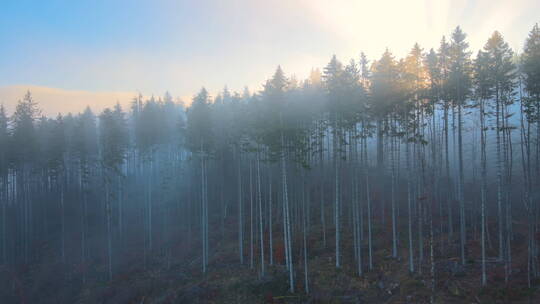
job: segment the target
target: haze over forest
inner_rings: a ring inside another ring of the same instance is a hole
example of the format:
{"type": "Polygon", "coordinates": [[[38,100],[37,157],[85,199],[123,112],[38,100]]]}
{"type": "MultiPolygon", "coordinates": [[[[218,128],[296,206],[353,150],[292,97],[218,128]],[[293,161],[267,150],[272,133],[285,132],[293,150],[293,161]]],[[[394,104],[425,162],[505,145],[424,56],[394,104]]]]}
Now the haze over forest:
{"type": "Polygon", "coordinates": [[[423,1],[357,1],[341,0],[329,2],[324,0],[276,1],[248,1],[242,0],[220,1],[139,1],[136,6],[125,0],[90,3],[66,1],[8,1],[3,1],[0,14],[0,101],[10,112],[28,89],[32,91],[48,116],[80,112],[88,104],[98,112],[107,104],[112,107],[117,101],[126,106],[139,93],[145,96],[162,96],[168,91],[175,99],[180,98],[188,104],[201,87],[205,86],[213,97],[227,85],[231,91],[242,91],[245,86],[257,93],[278,64],[299,80],[307,78],[312,68],[322,69],[334,53],[345,62],[352,58],[358,60],[362,50],[370,60],[377,59],[387,48],[399,58],[404,57],[416,41],[425,49],[436,48],[442,35],[447,35],[459,24],[468,35],[468,42],[473,53],[482,48],[486,38],[495,30],[500,31],[515,53],[523,50],[523,37],[537,21],[540,4],[531,0],[423,1]]]}
{"type": "Polygon", "coordinates": [[[0,303],[535,303],[540,301],[540,33],[535,13],[540,6],[537,2],[458,1],[389,3],[304,1],[267,3],[262,1],[151,2],[135,5],[21,1],[0,3],[0,70],[0,283],[0,303]]]}

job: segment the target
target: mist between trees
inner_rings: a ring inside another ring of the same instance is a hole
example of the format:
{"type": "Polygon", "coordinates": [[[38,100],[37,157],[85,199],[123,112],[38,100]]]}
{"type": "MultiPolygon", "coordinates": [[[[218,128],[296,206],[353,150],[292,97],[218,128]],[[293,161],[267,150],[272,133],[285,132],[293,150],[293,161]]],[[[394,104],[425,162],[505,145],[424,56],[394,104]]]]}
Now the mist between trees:
{"type": "Polygon", "coordinates": [[[290,291],[309,293],[310,275],[307,262],[311,249],[309,239],[318,238],[322,247],[333,249],[335,267],[353,267],[359,277],[372,270],[379,261],[374,257],[373,238],[387,237],[392,259],[403,259],[410,272],[424,276],[435,294],[437,284],[436,259],[453,255],[466,268],[469,260],[478,260],[482,267],[481,285],[489,284],[486,260],[504,264],[504,281],[512,281],[514,265],[526,271],[526,282],[531,287],[540,274],[539,256],[540,116],[540,31],[537,25],[528,34],[522,55],[513,53],[499,32],[494,32],[481,51],[473,55],[459,26],[437,49],[424,50],[416,43],[407,57],[396,60],[388,49],[379,59],[370,62],[364,55],[345,64],[333,56],[322,72],[315,69],[305,81],[288,78],[279,66],[260,92],[232,93],[226,88],[213,99],[203,87],[187,109],[167,96],[157,99],[134,98],[130,110],[118,106],[96,115],[88,108],[83,113],[52,118],[40,116],[39,105],[28,92],[11,115],[0,109],[0,202],[1,214],[0,261],[5,264],[29,264],[39,262],[47,251],[63,262],[81,265],[80,280],[98,277],[111,279],[126,266],[122,257],[134,249],[142,253],[141,267],[151,268],[156,257],[164,257],[169,265],[182,257],[200,265],[200,272],[208,272],[221,240],[235,240],[236,262],[264,276],[269,266],[284,265],[290,291]],[[526,246],[526,259],[515,262],[512,257],[518,234],[526,246]],[[99,257],[106,270],[88,269],[99,257]],[[472,242],[479,243],[480,250],[473,253],[469,247],[472,242]],[[351,250],[353,259],[344,259],[344,250],[351,250]],[[343,246],[344,239],[353,244],[352,248],[343,246]],[[299,280],[303,290],[295,290],[299,280]]]}

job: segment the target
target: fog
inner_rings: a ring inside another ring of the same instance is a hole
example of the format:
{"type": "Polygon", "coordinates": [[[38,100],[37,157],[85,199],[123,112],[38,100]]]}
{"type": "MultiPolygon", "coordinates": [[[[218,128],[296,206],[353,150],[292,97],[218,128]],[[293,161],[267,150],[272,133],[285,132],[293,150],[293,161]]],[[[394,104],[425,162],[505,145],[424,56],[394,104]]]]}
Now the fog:
{"type": "Polygon", "coordinates": [[[109,108],[91,107],[77,113],[45,115],[47,105],[28,92],[9,110],[0,107],[0,279],[6,287],[0,291],[2,303],[190,303],[195,302],[286,303],[329,302],[339,298],[345,302],[440,303],[473,299],[487,301],[538,300],[538,233],[540,165],[540,31],[536,25],[525,38],[524,53],[515,54],[499,32],[494,31],[479,54],[470,53],[466,35],[459,26],[430,51],[416,44],[404,58],[397,58],[388,50],[373,60],[363,54],[347,62],[333,56],[322,69],[313,69],[307,79],[297,79],[278,66],[259,91],[231,91],[226,87],[213,97],[202,87],[186,105],[168,94],[157,98],[133,94],[130,101],[109,108]]]}

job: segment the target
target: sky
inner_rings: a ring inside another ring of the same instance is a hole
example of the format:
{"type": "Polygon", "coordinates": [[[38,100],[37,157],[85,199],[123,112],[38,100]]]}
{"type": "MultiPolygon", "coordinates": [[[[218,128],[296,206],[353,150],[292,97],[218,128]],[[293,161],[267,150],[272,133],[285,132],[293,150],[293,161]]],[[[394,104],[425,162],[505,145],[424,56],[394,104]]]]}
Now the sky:
{"type": "Polygon", "coordinates": [[[162,96],[166,91],[187,101],[204,85],[213,96],[226,85],[232,90],[241,91],[246,85],[252,92],[260,90],[264,81],[272,75],[277,65],[281,65],[286,74],[305,79],[312,68],[322,68],[335,53],[342,62],[357,59],[363,50],[371,60],[377,59],[387,47],[398,57],[405,56],[416,41],[426,50],[437,47],[442,36],[448,36],[458,24],[468,35],[468,41],[474,54],[482,46],[494,30],[500,31],[513,49],[520,51],[526,36],[534,24],[540,21],[540,0],[419,0],[397,1],[382,0],[370,1],[338,0],[152,0],[98,0],[58,1],[0,0],[0,103],[10,109],[29,89],[47,114],[81,110],[88,104],[98,110],[118,102],[126,105],[135,94],[162,96]]]}

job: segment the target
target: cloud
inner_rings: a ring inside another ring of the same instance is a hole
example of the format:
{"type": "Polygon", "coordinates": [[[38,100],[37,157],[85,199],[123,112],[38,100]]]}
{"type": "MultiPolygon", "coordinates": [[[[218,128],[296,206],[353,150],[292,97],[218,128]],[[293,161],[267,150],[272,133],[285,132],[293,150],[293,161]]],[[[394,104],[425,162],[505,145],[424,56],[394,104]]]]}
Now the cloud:
{"type": "Polygon", "coordinates": [[[529,16],[528,12],[537,10],[540,6],[539,1],[521,0],[510,1],[504,0],[445,0],[437,1],[425,0],[393,1],[389,0],[369,1],[337,0],[331,2],[323,0],[301,0],[300,3],[310,16],[318,21],[318,25],[335,34],[335,42],[342,43],[335,48],[338,56],[345,60],[349,57],[357,57],[360,50],[365,51],[370,58],[378,58],[387,46],[399,57],[405,56],[416,41],[427,50],[432,47],[437,48],[442,35],[448,36],[458,24],[468,35],[468,41],[473,51],[481,48],[494,30],[500,30],[512,47],[520,46],[533,24],[531,20],[538,18],[529,16]]]}

